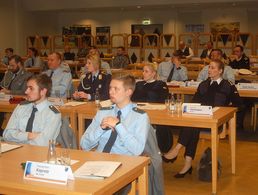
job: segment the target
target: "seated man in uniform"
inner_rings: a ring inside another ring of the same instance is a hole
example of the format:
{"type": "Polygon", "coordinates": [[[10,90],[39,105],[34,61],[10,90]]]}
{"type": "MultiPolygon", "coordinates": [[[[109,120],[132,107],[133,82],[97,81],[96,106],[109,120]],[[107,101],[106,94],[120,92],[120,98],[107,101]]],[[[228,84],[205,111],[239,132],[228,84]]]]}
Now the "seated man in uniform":
{"type": "MultiPolygon", "coordinates": [[[[0,92],[7,94],[16,95],[24,95],[26,88],[27,79],[33,74],[29,72],[28,72],[24,69],[22,60],[20,56],[14,55],[9,58],[9,68],[5,74],[1,82],[0,83],[0,92]]],[[[4,119],[4,113],[1,112],[0,115],[0,135],[2,134],[2,130],[1,127],[3,123],[4,119]]]]}
{"type": "Polygon", "coordinates": [[[105,100],[109,99],[108,88],[109,90],[109,84],[111,80],[111,75],[104,73],[106,72],[100,71],[100,62],[101,64],[100,58],[98,54],[88,54],[86,58],[86,63],[85,65],[88,71],[88,73],[87,73],[83,76],[77,91],[72,96],[76,99],[80,99],[95,100],[96,91],[98,94],[99,92],[100,100],[105,100]]]}
{"type": "Polygon", "coordinates": [[[189,47],[187,47],[184,41],[180,41],[179,44],[179,49],[177,51],[180,55],[182,58],[186,58],[188,59],[194,56],[193,50],[189,47]]]}
{"type": "Polygon", "coordinates": [[[245,55],[243,46],[239,45],[236,45],[234,49],[233,50],[233,54],[230,58],[230,62],[229,65],[234,69],[250,69],[250,62],[249,58],[245,55]]]}
{"type": "Polygon", "coordinates": [[[122,46],[121,46],[117,48],[117,53],[113,60],[112,61],[112,68],[118,68],[122,69],[127,67],[129,63],[129,59],[127,55],[126,56],[125,48],[122,46]]]}
{"type": "MultiPolygon", "coordinates": [[[[222,78],[229,81],[234,84],[235,82],[235,77],[233,69],[230,66],[226,65],[225,64],[223,73],[222,78]]],[[[225,59],[223,57],[223,53],[221,49],[213,49],[210,55],[211,60],[220,60],[225,63],[225,59]]],[[[207,79],[208,77],[208,73],[209,65],[207,65],[199,72],[198,76],[197,81],[203,81],[207,79]]]]}
{"type": "Polygon", "coordinates": [[[176,51],[176,52],[173,53],[173,58],[172,56],[171,61],[165,62],[160,63],[159,67],[158,68],[158,75],[160,80],[167,82],[174,81],[172,80],[179,81],[186,81],[188,78],[187,73],[187,69],[183,66],[181,64],[181,57],[180,53],[176,51]]]}
{"type": "Polygon", "coordinates": [[[137,109],[136,105],[131,102],[131,97],[135,88],[135,81],[134,77],[130,76],[124,76],[126,77],[116,78],[111,81],[109,91],[110,98],[114,105],[106,108],[101,108],[96,115],[82,137],[80,143],[82,149],[86,150],[90,150],[96,147],[98,152],[103,152],[120,154],[129,155],[141,155],[144,149],[150,127],[150,124],[148,116],[144,111],[137,109]]]}
{"type": "Polygon", "coordinates": [[[48,64],[49,70],[45,71],[44,73],[50,77],[52,81],[52,85],[51,96],[54,96],[65,97],[67,91],[70,90],[72,83],[72,76],[69,67],[65,67],[62,63],[62,59],[61,54],[57,52],[52,52],[54,53],[49,54],[48,59],[48,64]]]}
{"type": "Polygon", "coordinates": [[[1,59],[3,60],[1,60],[3,65],[9,65],[9,59],[12,55],[13,57],[13,52],[14,52],[13,48],[6,48],[5,51],[5,56],[1,59]]]}
{"type": "Polygon", "coordinates": [[[25,93],[27,97],[27,101],[20,104],[16,107],[11,117],[3,134],[5,140],[19,143],[36,145],[43,146],[48,146],[49,139],[56,139],[59,133],[61,124],[61,115],[57,109],[46,99],[50,95],[52,84],[51,80],[46,74],[41,74],[39,75],[35,75],[28,79],[27,86],[25,93]]]}
{"type": "Polygon", "coordinates": [[[41,59],[38,53],[38,50],[36,48],[32,47],[31,47],[29,48],[28,49],[28,58],[24,63],[24,67],[43,67],[43,63],[44,63],[41,59]]]}
{"type": "Polygon", "coordinates": [[[204,59],[209,58],[210,60],[211,56],[211,53],[213,49],[213,42],[212,41],[208,41],[206,44],[206,47],[202,52],[200,56],[201,59],[204,59]]]}

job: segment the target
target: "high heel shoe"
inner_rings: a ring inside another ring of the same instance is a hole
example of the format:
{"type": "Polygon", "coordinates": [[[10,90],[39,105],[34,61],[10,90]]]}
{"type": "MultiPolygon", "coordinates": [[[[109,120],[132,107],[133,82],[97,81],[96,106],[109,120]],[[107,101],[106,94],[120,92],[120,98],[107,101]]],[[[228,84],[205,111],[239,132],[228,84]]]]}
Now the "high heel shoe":
{"type": "Polygon", "coordinates": [[[162,155],[162,160],[167,163],[171,162],[172,164],[177,158],[177,156],[171,159],[169,159],[162,155]]]}
{"type": "Polygon", "coordinates": [[[192,166],[184,173],[178,173],[173,177],[178,178],[184,178],[185,175],[189,173],[190,174],[192,174],[192,166]]]}

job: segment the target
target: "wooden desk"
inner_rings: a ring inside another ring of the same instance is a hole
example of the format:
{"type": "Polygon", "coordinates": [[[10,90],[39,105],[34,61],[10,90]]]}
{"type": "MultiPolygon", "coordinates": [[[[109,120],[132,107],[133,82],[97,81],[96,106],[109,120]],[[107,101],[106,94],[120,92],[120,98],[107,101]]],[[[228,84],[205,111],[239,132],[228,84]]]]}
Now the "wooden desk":
{"type": "MultiPolygon", "coordinates": [[[[181,87],[175,87],[169,86],[169,91],[170,93],[186,95],[194,95],[197,90],[197,88],[193,87],[185,87],[179,86],[181,87]]],[[[240,97],[249,97],[258,98],[258,91],[254,90],[238,90],[240,97]]]]}
{"type": "MultiPolygon", "coordinates": [[[[221,107],[215,112],[213,116],[209,117],[210,116],[182,116],[182,114],[174,115],[170,114],[163,110],[146,110],[150,118],[150,122],[153,124],[167,125],[176,126],[181,126],[203,128],[210,128],[211,130],[212,159],[212,193],[217,193],[217,168],[218,146],[218,127],[224,123],[229,122],[230,136],[231,156],[232,170],[232,174],[235,174],[235,162],[236,130],[236,113],[237,109],[232,107],[221,107]]],[[[97,109],[94,103],[89,102],[82,106],[77,110],[78,114],[78,129],[79,137],[80,139],[85,129],[84,124],[84,119],[91,119],[96,115],[97,109]]]]}
{"type": "MultiPolygon", "coordinates": [[[[78,137],[77,120],[77,111],[76,113],[77,106],[71,107],[73,106],[60,106],[58,108],[63,116],[69,116],[72,129],[73,129],[76,136],[77,137],[78,137]]],[[[0,101],[0,112],[12,113],[13,111],[17,105],[18,104],[10,104],[9,102],[5,101],[0,101]]]]}
{"type": "MultiPolygon", "coordinates": [[[[111,194],[117,191],[129,183],[138,180],[138,187],[140,195],[148,194],[148,170],[149,158],[140,156],[127,156],[93,152],[88,152],[77,150],[71,150],[70,153],[71,159],[79,160],[79,162],[71,166],[73,171],[82,166],[85,161],[92,160],[106,160],[122,162],[122,166],[117,169],[111,177],[103,180],[94,180],[77,178],[73,181],[69,180],[67,185],[50,184],[42,182],[31,181],[23,179],[23,172],[20,163],[25,162],[28,160],[33,161],[41,162],[46,160],[48,147],[33,146],[29,145],[25,145],[21,148],[1,154],[0,160],[0,194],[18,194],[16,195],[25,194],[62,194],[81,195],[79,194],[90,195],[111,194]]],[[[59,153],[59,149],[57,149],[57,154],[59,153]]]]}
{"type": "Polygon", "coordinates": [[[239,75],[235,75],[235,80],[246,79],[244,80],[254,81],[258,81],[258,75],[241,75],[237,74],[239,75]]]}

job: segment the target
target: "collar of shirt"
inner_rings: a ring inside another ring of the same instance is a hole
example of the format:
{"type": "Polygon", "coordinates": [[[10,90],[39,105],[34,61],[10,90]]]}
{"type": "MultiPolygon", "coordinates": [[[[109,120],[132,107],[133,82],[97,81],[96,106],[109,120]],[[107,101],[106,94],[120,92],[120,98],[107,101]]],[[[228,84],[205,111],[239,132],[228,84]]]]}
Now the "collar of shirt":
{"type": "Polygon", "coordinates": [[[221,76],[220,78],[219,78],[216,80],[211,80],[210,85],[215,81],[218,83],[218,86],[222,80],[221,76]]]}
{"type": "Polygon", "coordinates": [[[122,114],[121,115],[121,119],[122,119],[126,118],[127,114],[135,107],[136,107],[136,104],[130,103],[128,104],[124,107],[125,108],[119,109],[115,104],[114,112],[115,110],[115,114],[116,113],[120,110],[122,114]]]}
{"type": "Polygon", "coordinates": [[[93,76],[93,74],[91,74],[93,79],[94,76],[97,78],[99,73],[99,69],[93,76]]]}
{"type": "Polygon", "coordinates": [[[44,100],[38,104],[31,104],[36,107],[39,112],[41,112],[44,108],[48,106],[48,101],[46,100],[48,99],[44,100]]]}
{"type": "Polygon", "coordinates": [[[155,79],[151,79],[153,80],[146,81],[145,84],[147,83],[151,83],[155,82],[155,79]]]}

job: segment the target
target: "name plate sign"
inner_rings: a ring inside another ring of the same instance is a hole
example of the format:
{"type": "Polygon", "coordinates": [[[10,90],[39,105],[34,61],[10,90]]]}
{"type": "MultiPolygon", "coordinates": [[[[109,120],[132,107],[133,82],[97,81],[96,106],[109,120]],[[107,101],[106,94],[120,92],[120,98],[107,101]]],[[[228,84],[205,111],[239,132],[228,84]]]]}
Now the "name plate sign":
{"type": "Polygon", "coordinates": [[[32,180],[36,181],[40,181],[50,183],[61,184],[66,185],[67,183],[69,174],[73,173],[72,172],[71,168],[68,166],[53,164],[44,163],[28,161],[27,160],[26,165],[24,172],[24,179],[32,180]]]}
{"type": "Polygon", "coordinates": [[[213,115],[212,106],[204,106],[200,105],[188,104],[184,104],[182,110],[183,114],[190,114],[203,115],[207,115],[211,116],[213,115]]]}
{"type": "Polygon", "coordinates": [[[193,87],[197,88],[199,86],[200,82],[196,81],[186,81],[185,84],[186,87],[193,87]]]}
{"type": "Polygon", "coordinates": [[[243,90],[258,90],[258,83],[238,83],[237,87],[240,91],[240,89],[243,90]]]}

